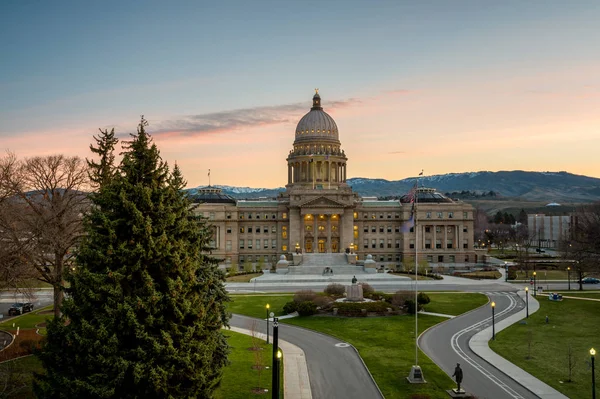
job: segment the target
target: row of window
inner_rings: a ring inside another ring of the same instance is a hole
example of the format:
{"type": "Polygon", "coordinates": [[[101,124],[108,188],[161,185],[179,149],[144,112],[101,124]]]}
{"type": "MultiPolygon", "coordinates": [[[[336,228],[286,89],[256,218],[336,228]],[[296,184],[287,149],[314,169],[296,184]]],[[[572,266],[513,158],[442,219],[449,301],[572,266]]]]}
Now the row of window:
{"type": "MultiPolygon", "coordinates": [[[[387,245],[385,239],[379,239],[379,248],[386,248],[386,244],[388,248],[392,248],[392,239],[387,239],[387,245]]],[[[377,239],[371,239],[370,243],[371,245],[370,249],[371,248],[377,248],[377,239]]],[[[369,247],[369,239],[364,239],[363,242],[363,248],[368,249],[369,247]]],[[[395,240],[395,244],[394,248],[400,248],[400,240],[395,240]]]]}
{"type": "MultiPolygon", "coordinates": [[[[261,232],[261,226],[244,226],[239,228],[239,233],[253,233],[260,234],[261,232]]],[[[277,233],[277,227],[272,225],[269,229],[269,226],[262,226],[262,232],[266,234],[270,232],[273,233],[277,233]]],[[[232,232],[232,228],[231,227],[227,227],[226,231],[228,234],[232,232]]]]}
{"type": "MultiPolygon", "coordinates": [[[[456,261],[456,256],[454,255],[438,255],[438,256],[434,258],[434,256],[432,255],[428,255],[427,258],[427,262],[434,262],[435,258],[438,263],[455,263],[456,261]]],[[[464,262],[469,262],[469,256],[465,254],[464,258],[464,262]]]]}
{"type": "Polygon", "coordinates": [[[262,247],[261,244],[261,240],[259,239],[254,240],[250,239],[244,240],[246,239],[239,239],[239,249],[253,249],[253,243],[255,242],[254,249],[268,249],[270,243],[272,249],[277,249],[277,239],[270,239],[272,240],[266,239],[262,240],[262,247]]]}
{"type": "MultiPolygon", "coordinates": [[[[271,219],[277,219],[277,214],[275,213],[267,214],[269,213],[260,214],[262,213],[257,213],[253,214],[252,212],[249,212],[245,214],[241,212],[239,214],[239,219],[266,219],[264,220],[269,219],[269,215],[271,219]]],[[[282,214],[282,219],[287,219],[287,213],[285,212],[283,213],[282,214]]],[[[230,214],[229,217],[227,218],[230,218],[230,214]]]]}
{"type": "Polygon", "coordinates": [[[248,262],[258,262],[262,261],[266,263],[270,261],[274,263],[278,262],[277,261],[277,255],[240,255],[239,258],[240,268],[243,268],[243,263],[248,262]]]}
{"type": "MultiPolygon", "coordinates": [[[[367,234],[369,231],[372,233],[377,233],[377,229],[381,233],[387,232],[388,233],[392,233],[392,228],[396,234],[397,233],[401,232],[401,226],[396,226],[363,226],[363,232],[367,234]]],[[[447,226],[447,232],[451,234],[454,230],[454,226],[447,226]]],[[[443,226],[435,226],[436,233],[441,233],[443,226]]],[[[434,226],[425,226],[425,232],[427,233],[431,232],[431,228],[434,226]]],[[[463,226],[463,232],[466,233],[468,232],[468,228],[463,226]]],[[[410,232],[414,232],[414,228],[410,228],[410,232]]]]}
{"type": "MultiPolygon", "coordinates": [[[[385,219],[383,218],[391,219],[393,214],[389,213],[373,213],[369,214],[364,212],[363,217],[365,219],[385,219]]],[[[452,219],[454,218],[454,212],[447,212],[447,218],[452,219]]],[[[436,212],[438,218],[444,218],[444,212],[436,212]]],[[[426,212],[426,218],[432,218],[432,212],[426,212]]],[[[466,219],[468,218],[468,212],[463,212],[463,218],[466,219]]],[[[400,213],[394,213],[394,218],[400,218],[400,213]]],[[[354,216],[356,220],[358,217],[358,213],[354,212],[354,216]]]]}
{"type": "MultiPolygon", "coordinates": [[[[446,243],[446,249],[450,249],[454,248],[454,245],[453,240],[447,240],[446,243]]],[[[442,244],[443,246],[442,240],[438,239],[437,238],[435,245],[435,249],[442,249],[442,244]]],[[[430,239],[426,239],[425,242],[425,249],[431,249],[432,247],[432,242],[430,239]]],[[[415,247],[415,241],[410,239],[409,246],[412,249],[416,248],[415,247]]],[[[463,243],[463,247],[464,249],[468,249],[468,241],[464,241],[463,243]]]]}

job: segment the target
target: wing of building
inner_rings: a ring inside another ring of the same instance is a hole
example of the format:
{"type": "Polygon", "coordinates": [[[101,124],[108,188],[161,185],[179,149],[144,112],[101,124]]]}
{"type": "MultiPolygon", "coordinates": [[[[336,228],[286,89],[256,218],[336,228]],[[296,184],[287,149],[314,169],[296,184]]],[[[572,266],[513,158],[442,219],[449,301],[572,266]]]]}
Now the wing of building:
{"type": "Polygon", "coordinates": [[[287,157],[288,180],[285,191],[277,199],[236,200],[213,187],[201,188],[193,199],[198,205],[195,210],[210,221],[213,227],[213,255],[224,260],[225,265],[240,266],[250,263],[264,268],[273,266],[283,254],[291,260],[294,253],[342,253],[349,251],[357,254],[360,261],[370,254],[377,264],[394,267],[418,254],[419,261],[427,261],[432,266],[471,263],[477,262],[473,241],[473,209],[471,205],[450,199],[429,188],[421,188],[399,200],[378,200],[373,197],[361,197],[346,183],[348,159],[341,145],[337,124],[322,108],[318,91],[313,98],[312,108],[298,123],[292,148],[287,157]],[[416,205],[416,224],[412,226],[413,201],[416,205]]]}

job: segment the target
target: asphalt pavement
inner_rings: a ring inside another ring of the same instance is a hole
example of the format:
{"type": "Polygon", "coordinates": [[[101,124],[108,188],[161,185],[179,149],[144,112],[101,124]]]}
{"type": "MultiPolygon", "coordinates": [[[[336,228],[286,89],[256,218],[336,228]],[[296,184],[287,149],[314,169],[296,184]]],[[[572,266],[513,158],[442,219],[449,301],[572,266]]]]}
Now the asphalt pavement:
{"type": "MultiPolygon", "coordinates": [[[[466,391],[482,399],[534,399],[539,397],[473,352],[468,343],[476,333],[492,325],[492,310],[489,303],[475,310],[437,325],[422,335],[419,340],[419,346],[432,360],[451,377],[458,362],[463,370],[464,377],[462,385],[466,391]]],[[[494,321],[496,323],[524,308],[523,302],[515,292],[508,292],[501,293],[493,292],[487,292],[488,297],[495,302],[494,321]]]]}
{"type": "MultiPolygon", "coordinates": [[[[366,398],[371,399],[384,398],[355,348],[351,345],[333,337],[302,328],[279,323],[279,333],[280,338],[301,348],[305,353],[307,363],[312,394],[313,398],[343,399],[354,398],[366,398]]],[[[233,315],[230,325],[248,329],[255,320],[259,322],[255,325],[259,332],[266,333],[266,321],[238,315],[233,315]]],[[[269,335],[272,337],[272,327],[269,335]]]]}

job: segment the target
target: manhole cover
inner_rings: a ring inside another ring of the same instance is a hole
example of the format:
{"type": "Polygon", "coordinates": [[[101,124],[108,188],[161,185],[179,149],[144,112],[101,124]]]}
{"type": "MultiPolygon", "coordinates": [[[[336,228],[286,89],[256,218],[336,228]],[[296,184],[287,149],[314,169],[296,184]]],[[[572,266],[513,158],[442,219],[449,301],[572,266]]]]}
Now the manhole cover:
{"type": "Polygon", "coordinates": [[[339,343],[334,345],[337,347],[340,348],[345,348],[350,346],[349,344],[345,343],[339,343]]]}

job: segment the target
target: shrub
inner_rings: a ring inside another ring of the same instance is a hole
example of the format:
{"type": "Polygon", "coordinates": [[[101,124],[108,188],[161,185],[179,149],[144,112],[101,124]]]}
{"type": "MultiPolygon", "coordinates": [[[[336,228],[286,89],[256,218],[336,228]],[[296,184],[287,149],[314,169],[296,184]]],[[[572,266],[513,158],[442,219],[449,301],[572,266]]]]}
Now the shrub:
{"type": "Polygon", "coordinates": [[[330,298],[325,296],[317,296],[313,301],[313,302],[318,308],[322,309],[326,309],[330,307],[333,302],[334,301],[330,298]]]}
{"type": "Polygon", "coordinates": [[[374,300],[386,300],[386,296],[388,296],[389,295],[391,299],[391,295],[385,293],[380,291],[372,291],[374,292],[362,293],[365,295],[362,295],[366,298],[374,300]]]}
{"type": "Polygon", "coordinates": [[[303,290],[299,291],[295,294],[293,299],[296,303],[300,303],[308,301],[313,301],[317,296],[317,295],[314,291],[310,290],[303,290]]]}
{"type": "MultiPolygon", "coordinates": [[[[405,302],[405,307],[408,313],[410,314],[414,314],[415,312],[415,303],[414,299],[407,299],[405,302]]],[[[422,310],[422,307],[419,303],[418,308],[418,310],[422,310]]]]}
{"type": "Polygon", "coordinates": [[[297,311],[298,305],[295,301],[289,301],[291,302],[287,302],[283,307],[283,309],[284,313],[289,314],[297,311]]]}
{"type": "Polygon", "coordinates": [[[367,312],[385,313],[390,306],[387,302],[341,302],[340,303],[336,303],[335,307],[338,308],[338,314],[348,316],[366,316],[366,313],[362,313],[362,309],[366,309],[367,312]]]}
{"type": "Polygon", "coordinates": [[[298,304],[298,308],[297,310],[300,316],[309,316],[313,315],[317,313],[317,307],[315,303],[310,301],[306,301],[298,304]]]}
{"type": "Polygon", "coordinates": [[[363,291],[363,295],[374,293],[375,291],[373,287],[367,283],[359,283],[360,286],[361,284],[363,291]]]}
{"type": "Polygon", "coordinates": [[[411,299],[411,297],[412,293],[408,291],[398,291],[392,295],[390,303],[393,305],[400,307],[404,307],[407,300],[411,299]]]}
{"type": "Polygon", "coordinates": [[[422,292],[418,294],[417,299],[418,304],[423,305],[430,303],[430,299],[428,295],[422,292]]]}
{"type": "Polygon", "coordinates": [[[327,286],[324,291],[325,294],[332,296],[340,297],[344,295],[345,291],[345,286],[341,284],[333,283],[327,286]]]}

